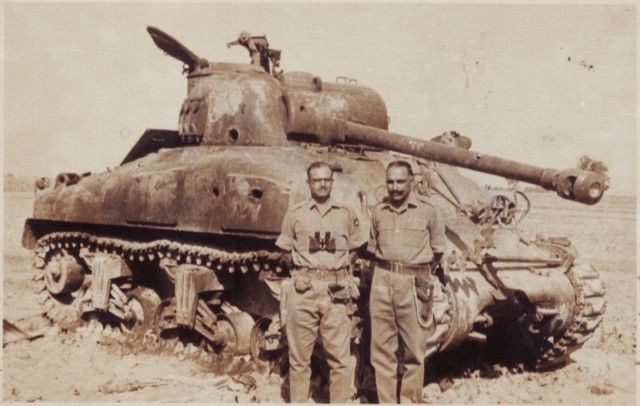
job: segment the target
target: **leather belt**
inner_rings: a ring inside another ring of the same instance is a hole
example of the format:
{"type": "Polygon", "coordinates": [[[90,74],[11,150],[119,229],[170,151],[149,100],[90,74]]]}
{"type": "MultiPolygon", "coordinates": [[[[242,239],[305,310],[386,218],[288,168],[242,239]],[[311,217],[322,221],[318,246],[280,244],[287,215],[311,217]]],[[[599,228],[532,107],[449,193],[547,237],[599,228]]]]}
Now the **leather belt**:
{"type": "Polygon", "coordinates": [[[424,274],[430,272],[431,268],[430,264],[419,264],[413,265],[405,264],[398,262],[391,261],[377,260],[377,266],[382,269],[386,270],[393,273],[415,275],[424,274]]]}
{"type": "Polygon", "coordinates": [[[306,276],[312,279],[322,280],[329,281],[338,281],[342,280],[346,278],[348,274],[348,268],[346,267],[341,268],[337,269],[317,268],[303,267],[294,268],[294,274],[297,273],[302,276],[306,276]]]}

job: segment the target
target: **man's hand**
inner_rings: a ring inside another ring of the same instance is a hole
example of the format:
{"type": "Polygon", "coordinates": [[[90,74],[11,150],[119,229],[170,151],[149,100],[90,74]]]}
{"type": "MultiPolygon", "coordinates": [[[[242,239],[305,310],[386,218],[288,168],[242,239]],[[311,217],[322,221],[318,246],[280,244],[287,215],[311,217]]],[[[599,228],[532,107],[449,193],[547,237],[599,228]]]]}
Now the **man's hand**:
{"type": "Polygon", "coordinates": [[[434,275],[435,274],[437,270],[441,265],[441,261],[443,257],[443,253],[439,252],[435,252],[434,254],[434,258],[431,263],[431,271],[434,275]]]}
{"type": "Polygon", "coordinates": [[[290,269],[292,269],[293,265],[292,259],[292,255],[290,251],[283,251],[282,255],[281,256],[281,261],[290,269]]]}

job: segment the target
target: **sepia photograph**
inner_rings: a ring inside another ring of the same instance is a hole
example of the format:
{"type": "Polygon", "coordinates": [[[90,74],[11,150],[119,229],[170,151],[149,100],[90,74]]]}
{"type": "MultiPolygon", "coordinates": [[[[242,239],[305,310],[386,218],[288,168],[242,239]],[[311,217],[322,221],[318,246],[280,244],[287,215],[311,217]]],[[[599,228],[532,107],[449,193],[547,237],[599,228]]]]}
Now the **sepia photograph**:
{"type": "Polygon", "coordinates": [[[3,2],[3,299],[2,402],[209,403],[635,404],[637,375],[637,257],[638,7],[636,3],[543,3],[321,2],[3,2]]]}

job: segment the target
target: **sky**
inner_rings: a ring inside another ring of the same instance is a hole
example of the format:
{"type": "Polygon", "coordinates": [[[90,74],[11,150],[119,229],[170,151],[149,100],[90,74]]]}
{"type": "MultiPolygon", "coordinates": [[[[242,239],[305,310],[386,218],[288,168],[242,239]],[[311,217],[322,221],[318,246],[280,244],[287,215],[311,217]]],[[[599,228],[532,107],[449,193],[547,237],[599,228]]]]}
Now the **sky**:
{"type": "Polygon", "coordinates": [[[321,77],[326,82],[343,75],[379,92],[387,105],[391,131],[427,139],[453,129],[471,138],[476,151],[543,167],[562,169],[574,167],[582,154],[604,162],[609,168],[612,194],[636,194],[637,147],[637,10],[635,5],[470,4],[268,3],[4,3],[4,171],[19,176],[55,176],[61,172],[99,172],[118,165],[146,128],[176,129],[180,107],[187,91],[181,63],[163,53],[154,44],[145,29],[149,24],[169,33],[198,55],[217,62],[249,62],[245,48],[224,46],[242,31],[267,35],[271,48],[282,50],[281,67],[286,71],[305,71],[321,77]]]}

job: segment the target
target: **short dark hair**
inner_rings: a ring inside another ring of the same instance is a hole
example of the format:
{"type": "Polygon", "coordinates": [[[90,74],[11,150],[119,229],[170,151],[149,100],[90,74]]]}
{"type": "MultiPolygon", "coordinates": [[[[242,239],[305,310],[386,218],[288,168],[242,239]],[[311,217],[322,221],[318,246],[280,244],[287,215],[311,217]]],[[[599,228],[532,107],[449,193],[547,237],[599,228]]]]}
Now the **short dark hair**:
{"type": "Polygon", "coordinates": [[[307,179],[308,177],[309,179],[311,170],[318,168],[324,167],[328,168],[331,172],[332,177],[333,175],[333,170],[330,165],[323,161],[316,161],[309,165],[307,169],[307,179]]]}
{"type": "Polygon", "coordinates": [[[408,162],[404,160],[398,160],[391,162],[387,167],[387,171],[391,168],[400,167],[405,168],[409,174],[409,175],[413,177],[414,176],[412,168],[409,162],[408,162]]]}

